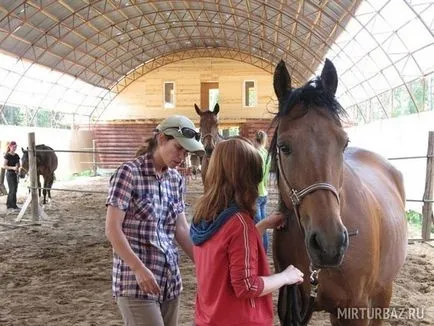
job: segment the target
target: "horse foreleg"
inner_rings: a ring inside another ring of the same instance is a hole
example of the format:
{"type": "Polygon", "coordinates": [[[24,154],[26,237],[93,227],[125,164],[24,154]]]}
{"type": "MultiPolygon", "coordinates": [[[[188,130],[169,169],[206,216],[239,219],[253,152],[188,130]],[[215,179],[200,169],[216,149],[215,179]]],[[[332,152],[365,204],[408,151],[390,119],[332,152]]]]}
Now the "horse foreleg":
{"type": "Polygon", "coordinates": [[[44,177],[43,198],[43,203],[45,206],[46,202],[46,198],[47,192],[46,188],[48,188],[48,181],[46,177],[44,177]]]}
{"type": "Polygon", "coordinates": [[[48,190],[47,190],[48,192],[48,196],[50,200],[51,198],[51,189],[54,182],[54,174],[51,174],[48,180],[47,185],[48,190]]]}
{"type": "Polygon", "coordinates": [[[383,316],[383,312],[385,312],[389,306],[391,301],[393,284],[391,283],[385,287],[381,292],[371,298],[371,309],[373,312],[373,317],[371,320],[370,326],[378,326],[383,325],[383,320],[388,316],[383,316]]]}
{"type": "Polygon", "coordinates": [[[347,311],[351,314],[350,318],[342,318],[339,316],[334,315],[336,314],[330,314],[330,321],[332,326],[368,326],[369,324],[369,319],[362,317],[366,317],[367,316],[362,316],[362,309],[360,308],[342,308],[342,310],[347,309],[347,311]]]}
{"type": "Polygon", "coordinates": [[[330,313],[330,320],[332,326],[366,326],[370,325],[370,321],[372,318],[370,314],[369,305],[369,296],[364,296],[358,300],[346,302],[346,307],[337,307],[334,309],[328,310],[330,313]]]}
{"type": "Polygon", "coordinates": [[[40,175],[37,175],[38,192],[39,196],[40,198],[41,196],[41,191],[40,187],[41,189],[40,175]]]}

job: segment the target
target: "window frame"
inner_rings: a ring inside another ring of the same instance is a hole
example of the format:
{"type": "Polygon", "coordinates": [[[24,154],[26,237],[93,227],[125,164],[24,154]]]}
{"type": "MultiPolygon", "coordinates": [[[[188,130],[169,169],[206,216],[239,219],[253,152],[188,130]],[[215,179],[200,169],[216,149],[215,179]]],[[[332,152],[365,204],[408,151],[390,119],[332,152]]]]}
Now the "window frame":
{"type": "Polygon", "coordinates": [[[256,108],[258,104],[258,92],[256,80],[250,79],[248,80],[244,80],[243,83],[243,90],[242,88],[243,96],[243,107],[246,108],[256,108]],[[246,97],[247,89],[246,84],[249,82],[253,82],[253,88],[255,92],[255,104],[251,105],[248,103],[246,103],[247,98],[246,97]]]}
{"type": "Polygon", "coordinates": [[[166,109],[174,109],[176,106],[176,85],[175,81],[164,81],[163,84],[163,108],[166,109]],[[173,103],[167,102],[166,101],[166,84],[173,84],[173,103]]]}

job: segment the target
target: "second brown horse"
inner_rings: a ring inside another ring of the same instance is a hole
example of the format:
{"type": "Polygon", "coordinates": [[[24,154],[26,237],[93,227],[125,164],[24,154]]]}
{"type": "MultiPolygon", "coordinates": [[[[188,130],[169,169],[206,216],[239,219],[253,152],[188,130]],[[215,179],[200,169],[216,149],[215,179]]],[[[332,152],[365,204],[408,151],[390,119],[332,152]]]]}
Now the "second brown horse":
{"type": "Polygon", "coordinates": [[[201,161],[201,172],[202,180],[204,183],[209,161],[209,160],[214,149],[217,143],[224,139],[219,133],[218,128],[218,122],[219,104],[217,103],[212,111],[208,110],[203,112],[195,103],[194,105],[196,112],[200,117],[200,131],[204,147],[205,153],[201,161]]]}

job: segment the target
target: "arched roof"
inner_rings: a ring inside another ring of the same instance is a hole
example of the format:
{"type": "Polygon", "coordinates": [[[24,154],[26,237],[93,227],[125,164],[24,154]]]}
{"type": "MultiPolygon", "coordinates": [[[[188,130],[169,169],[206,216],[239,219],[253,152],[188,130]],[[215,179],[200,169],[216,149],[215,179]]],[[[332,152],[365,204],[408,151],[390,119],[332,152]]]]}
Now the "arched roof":
{"type": "MultiPolygon", "coordinates": [[[[416,54],[423,51],[433,53],[434,5],[432,1],[386,0],[353,1],[347,0],[255,1],[248,0],[196,1],[88,0],[1,0],[0,5],[0,50],[31,63],[20,69],[23,77],[30,71],[33,63],[42,65],[103,90],[94,92],[99,99],[85,105],[89,114],[94,115],[103,110],[114,96],[139,75],[174,61],[189,58],[208,56],[224,57],[247,62],[271,72],[276,63],[281,59],[285,60],[295,83],[303,83],[313,75],[327,54],[337,64],[343,84],[342,94],[347,94],[347,104],[355,104],[359,99],[351,95],[359,86],[371,97],[371,87],[367,81],[371,78],[389,79],[384,76],[390,66],[398,76],[398,81],[405,83],[406,79],[397,65],[406,66],[409,60],[418,62],[416,54]],[[365,71],[364,64],[377,51],[386,58],[375,72],[365,71]],[[410,35],[415,20],[424,34],[410,35]],[[396,23],[392,16],[402,16],[401,23],[396,23]],[[342,78],[346,73],[349,77],[348,82],[342,78]],[[397,4],[400,11],[394,12],[397,4]],[[399,57],[396,52],[405,54],[399,57]],[[411,42],[411,48],[405,45],[411,42]]],[[[6,86],[9,95],[0,97],[0,105],[5,104],[13,97],[13,91],[24,81],[19,76],[6,86]]],[[[432,66],[421,67],[413,74],[422,75],[432,72],[432,66]]],[[[395,84],[386,81],[386,85],[391,87],[395,84]]]]}

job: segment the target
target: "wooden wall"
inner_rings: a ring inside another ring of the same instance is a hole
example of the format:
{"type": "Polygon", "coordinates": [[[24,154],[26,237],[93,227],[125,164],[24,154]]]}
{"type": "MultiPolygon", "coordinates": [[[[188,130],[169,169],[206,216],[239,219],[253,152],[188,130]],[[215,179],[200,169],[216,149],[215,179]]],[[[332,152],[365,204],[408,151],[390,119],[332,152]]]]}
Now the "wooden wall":
{"type": "Polygon", "coordinates": [[[271,128],[271,120],[267,119],[248,119],[246,122],[240,125],[240,135],[245,137],[248,138],[253,141],[255,139],[256,133],[257,131],[262,130],[266,132],[268,136],[268,144],[271,141],[275,128],[271,128]]]}
{"type": "Polygon", "coordinates": [[[198,117],[194,110],[194,103],[200,104],[200,92],[201,82],[218,82],[220,93],[220,121],[236,121],[248,119],[266,119],[271,117],[267,110],[275,110],[275,97],[272,84],[272,74],[251,65],[229,59],[209,58],[195,58],[181,61],[164,66],[145,75],[135,81],[116,97],[100,119],[105,120],[124,120],[161,119],[174,114],[184,114],[197,123],[198,117]],[[257,92],[257,106],[253,108],[242,107],[243,99],[243,85],[245,80],[255,80],[257,92]],[[176,97],[175,108],[167,109],[163,108],[163,85],[165,81],[175,82],[175,91],[176,97]]]}
{"type": "Polygon", "coordinates": [[[99,151],[115,151],[122,148],[123,152],[116,155],[98,155],[99,167],[108,169],[114,168],[124,161],[131,158],[138,147],[152,134],[152,130],[162,119],[174,114],[180,114],[185,115],[192,119],[198,128],[199,117],[194,110],[194,102],[201,107],[201,83],[208,82],[218,83],[220,112],[219,117],[219,128],[238,127],[241,135],[254,140],[256,131],[261,129],[268,132],[270,141],[273,130],[268,128],[273,116],[267,111],[276,111],[276,99],[274,93],[271,74],[263,70],[248,64],[228,59],[212,58],[195,58],[181,61],[164,66],[145,75],[135,81],[116,97],[101,118],[101,122],[94,127],[94,137],[99,151]],[[244,80],[254,80],[257,93],[257,107],[243,107],[244,80]],[[164,82],[175,82],[175,107],[170,109],[164,109],[163,92],[164,82]]]}
{"type": "MultiPolygon", "coordinates": [[[[105,123],[98,124],[93,127],[93,136],[96,143],[96,148],[99,153],[97,156],[98,166],[99,169],[113,169],[117,167],[122,163],[133,158],[137,149],[144,144],[145,140],[152,136],[152,132],[158,124],[158,121],[147,120],[149,121],[135,123],[127,122],[105,123]]],[[[240,135],[248,138],[253,141],[258,130],[263,130],[267,132],[269,138],[267,142],[270,142],[275,128],[270,128],[270,124],[271,120],[265,119],[246,119],[243,123],[239,124],[240,135]]],[[[222,127],[220,123],[218,127],[222,127]]]]}

